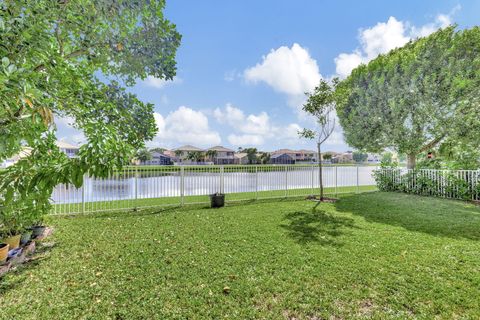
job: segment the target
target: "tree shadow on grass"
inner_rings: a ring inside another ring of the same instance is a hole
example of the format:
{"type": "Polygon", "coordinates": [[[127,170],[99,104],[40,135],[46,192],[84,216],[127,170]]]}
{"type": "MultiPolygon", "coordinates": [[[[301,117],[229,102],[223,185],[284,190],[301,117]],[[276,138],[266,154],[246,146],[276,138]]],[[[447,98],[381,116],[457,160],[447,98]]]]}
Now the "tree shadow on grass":
{"type": "Polygon", "coordinates": [[[480,240],[480,207],[474,205],[467,202],[397,193],[377,192],[345,196],[335,204],[336,210],[340,212],[346,212],[363,217],[366,221],[371,222],[380,223],[403,228],[410,231],[420,232],[436,236],[447,237],[457,239],[461,239],[480,240]]]}
{"type": "Polygon", "coordinates": [[[345,233],[345,228],[354,228],[354,221],[350,218],[336,216],[319,209],[314,208],[310,211],[297,211],[289,213],[284,216],[284,220],[287,220],[287,224],[283,224],[282,227],[287,230],[287,235],[299,243],[302,244],[314,243],[322,245],[327,245],[340,246],[343,244],[337,239],[345,233]]]}

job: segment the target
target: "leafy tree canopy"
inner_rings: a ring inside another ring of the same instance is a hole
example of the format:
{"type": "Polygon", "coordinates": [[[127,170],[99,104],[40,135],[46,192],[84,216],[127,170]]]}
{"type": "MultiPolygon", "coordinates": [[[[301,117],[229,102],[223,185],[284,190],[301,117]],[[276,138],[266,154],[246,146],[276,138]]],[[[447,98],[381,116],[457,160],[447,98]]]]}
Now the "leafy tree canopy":
{"type": "Polygon", "coordinates": [[[480,105],[480,27],[467,30],[456,31],[455,25],[438,31],[427,37],[418,39],[373,60],[367,65],[363,65],[352,71],[351,75],[339,84],[336,91],[337,111],[348,145],[375,153],[390,148],[400,153],[407,154],[409,167],[415,167],[415,159],[418,154],[429,150],[448,139],[467,141],[476,141],[477,148],[479,143],[480,121],[478,116],[480,105]]]}
{"type": "Polygon", "coordinates": [[[0,117],[0,161],[17,153],[25,146],[32,148],[32,154],[0,175],[0,206],[8,207],[14,201],[30,199],[39,206],[39,198],[48,199],[55,184],[68,182],[80,186],[84,172],[97,176],[105,175],[123,164],[154,135],[156,130],[153,115],[153,106],[142,102],[122,88],[122,84],[131,85],[138,79],[144,79],[149,76],[171,80],[176,73],[175,54],[181,38],[173,24],[163,17],[164,1],[97,0],[59,1],[40,0],[32,1],[5,0],[0,3],[0,117]],[[82,130],[88,142],[80,148],[78,158],[70,159],[60,152],[55,144],[55,121],[60,118],[70,118],[77,128],[82,130]],[[96,78],[100,74],[118,79],[107,84],[96,78]]]}
{"type": "Polygon", "coordinates": [[[368,154],[366,153],[355,151],[354,153],[353,151],[352,157],[355,162],[365,162],[368,158],[368,154]]]}

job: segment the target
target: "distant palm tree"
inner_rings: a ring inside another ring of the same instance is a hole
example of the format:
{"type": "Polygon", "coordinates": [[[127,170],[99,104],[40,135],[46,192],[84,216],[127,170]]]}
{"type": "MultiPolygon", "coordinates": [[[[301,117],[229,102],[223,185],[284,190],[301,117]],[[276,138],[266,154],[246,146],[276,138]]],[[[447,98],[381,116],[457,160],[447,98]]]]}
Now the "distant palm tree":
{"type": "Polygon", "coordinates": [[[145,162],[152,159],[152,156],[150,152],[146,149],[140,149],[142,150],[138,150],[136,156],[137,159],[143,162],[145,162]]]}
{"type": "Polygon", "coordinates": [[[163,148],[159,147],[161,148],[153,148],[149,150],[152,152],[157,152],[161,154],[162,154],[168,149],[163,148]]]}
{"type": "Polygon", "coordinates": [[[262,164],[268,164],[270,160],[271,157],[269,153],[265,152],[262,152],[260,156],[260,160],[262,164]]]}
{"type": "Polygon", "coordinates": [[[207,150],[205,154],[206,154],[206,156],[210,161],[214,162],[216,155],[217,157],[218,152],[215,150],[207,150]]]}
{"type": "Polygon", "coordinates": [[[179,157],[183,155],[183,151],[181,150],[175,150],[174,152],[175,156],[179,157]]]}
{"type": "Polygon", "coordinates": [[[204,158],[204,153],[200,151],[190,151],[192,152],[188,152],[186,158],[194,162],[198,162],[204,158]]]}
{"type": "Polygon", "coordinates": [[[246,153],[247,153],[247,156],[249,164],[255,164],[257,162],[257,158],[256,153],[257,155],[257,149],[255,148],[247,148],[242,150],[246,153]]]}

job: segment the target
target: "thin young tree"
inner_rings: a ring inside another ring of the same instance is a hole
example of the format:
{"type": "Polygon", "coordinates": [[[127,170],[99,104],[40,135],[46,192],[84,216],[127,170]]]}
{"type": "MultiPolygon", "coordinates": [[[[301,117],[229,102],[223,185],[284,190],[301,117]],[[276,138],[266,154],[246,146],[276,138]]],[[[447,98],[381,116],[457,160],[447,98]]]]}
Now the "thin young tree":
{"type": "Polygon", "coordinates": [[[306,93],[307,96],[307,100],[302,109],[308,114],[315,118],[317,125],[317,129],[314,130],[306,128],[299,132],[301,137],[314,140],[315,138],[317,145],[318,158],[319,196],[320,201],[324,200],[323,174],[321,148],[323,143],[332,135],[335,127],[335,96],[334,98],[335,88],[339,80],[334,79],[331,86],[327,81],[322,79],[319,85],[314,89],[312,93],[306,93]]]}

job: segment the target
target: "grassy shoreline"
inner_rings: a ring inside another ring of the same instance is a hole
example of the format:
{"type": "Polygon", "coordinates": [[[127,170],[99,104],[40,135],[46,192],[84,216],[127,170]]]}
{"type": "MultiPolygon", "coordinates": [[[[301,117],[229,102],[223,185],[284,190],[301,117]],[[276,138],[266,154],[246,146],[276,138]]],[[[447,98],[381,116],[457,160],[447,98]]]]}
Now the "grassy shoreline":
{"type": "MultiPolygon", "coordinates": [[[[74,214],[74,213],[123,210],[132,210],[139,208],[170,206],[177,206],[182,205],[182,199],[179,195],[175,197],[141,198],[136,200],[134,199],[90,202],[86,202],[84,206],[82,203],[64,204],[56,204],[52,210],[52,214],[74,214]]],[[[227,193],[225,197],[226,202],[241,201],[282,198],[303,198],[309,195],[318,194],[318,189],[306,188],[299,189],[279,190],[251,192],[227,193]]],[[[339,188],[329,187],[325,188],[325,194],[329,196],[335,196],[336,193],[339,194],[377,191],[377,186],[359,186],[337,187],[339,188]]],[[[183,205],[196,204],[208,204],[210,200],[208,195],[194,195],[183,197],[183,205]]]]}

